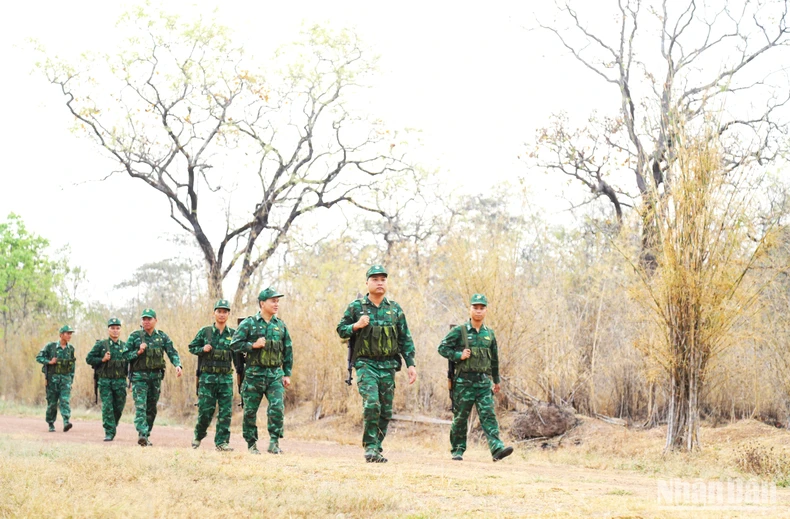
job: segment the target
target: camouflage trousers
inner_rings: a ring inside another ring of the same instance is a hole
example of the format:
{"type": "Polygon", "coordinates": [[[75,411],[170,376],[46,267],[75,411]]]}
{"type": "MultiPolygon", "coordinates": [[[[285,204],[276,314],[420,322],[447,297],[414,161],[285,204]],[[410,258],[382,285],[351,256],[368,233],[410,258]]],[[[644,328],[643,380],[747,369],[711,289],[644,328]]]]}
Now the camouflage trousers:
{"type": "Polygon", "coordinates": [[[113,437],[116,435],[116,429],[125,406],[127,394],[126,379],[119,379],[99,378],[98,385],[102,408],[102,423],[106,436],[113,437]]]}
{"type": "Polygon", "coordinates": [[[366,364],[357,365],[356,371],[358,382],[358,389],[363,401],[363,436],[362,443],[366,450],[380,450],[384,439],[386,435],[389,422],[392,416],[392,409],[395,386],[395,369],[382,369],[366,364]]]}
{"type": "Polygon", "coordinates": [[[267,415],[267,427],[270,439],[275,440],[283,437],[284,407],[285,388],[282,383],[283,372],[281,368],[267,369],[253,373],[246,371],[241,391],[244,405],[243,425],[242,429],[244,438],[248,445],[258,441],[257,412],[264,394],[268,400],[267,415]]]}
{"type": "Polygon", "coordinates": [[[468,419],[472,409],[476,406],[481,426],[487,438],[489,450],[492,454],[502,449],[504,445],[500,438],[496,415],[491,382],[488,378],[478,381],[463,380],[463,376],[458,376],[455,381],[453,390],[454,408],[454,415],[450,433],[451,453],[456,454],[463,454],[466,449],[468,419]]]}
{"type": "Polygon", "coordinates": [[[139,435],[147,437],[149,436],[157,414],[157,405],[160,395],[162,375],[161,371],[140,371],[132,373],[131,384],[132,382],[132,395],[135,407],[135,412],[134,425],[139,435]]]}
{"type": "Polygon", "coordinates": [[[218,409],[214,440],[215,445],[225,444],[229,442],[233,400],[233,382],[232,375],[201,374],[198,392],[198,415],[193,437],[198,440],[204,439],[207,435],[207,430],[217,407],[218,409]]]}
{"type": "Polygon", "coordinates": [[[71,413],[70,402],[71,388],[73,376],[69,374],[64,374],[60,375],[54,374],[50,376],[46,391],[46,397],[47,405],[45,415],[46,422],[51,425],[55,422],[57,415],[58,404],[64,424],[69,422],[71,413]]]}

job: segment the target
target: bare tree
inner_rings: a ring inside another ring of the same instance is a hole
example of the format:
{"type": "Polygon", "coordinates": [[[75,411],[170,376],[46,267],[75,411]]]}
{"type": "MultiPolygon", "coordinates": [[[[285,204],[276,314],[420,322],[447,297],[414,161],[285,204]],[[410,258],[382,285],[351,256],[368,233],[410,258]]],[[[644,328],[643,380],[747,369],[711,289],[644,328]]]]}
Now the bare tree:
{"type": "MultiPolygon", "coordinates": [[[[552,34],[579,64],[597,78],[616,89],[616,103],[607,111],[596,105],[606,116],[594,114],[584,128],[571,128],[566,117],[558,115],[549,126],[540,131],[533,156],[538,165],[573,179],[591,191],[586,203],[604,197],[620,221],[624,209],[640,198],[648,219],[657,196],[671,188],[672,179],[669,167],[673,154],[675,119],[701,122],[708,113],[722,114],[716,135],[724,144],[724,161],[729,170],[750,162],[764,164],[777,158],[787,137],[788,125],[785,111],[790,95],[785,67],[788,60],[788,0],[743,0],[712,4],[693,0],[683,2],[622,0],[611,2],[616,11],[611,24],[599,4],[576,4],[569,1],[557,1],[554,20],[538,20],[539,27],[552,34]],[[595,26],[595,18],[608,20],[595,26]],[[597,12],[579,13],[585,7],[597,12]]],[[[645,253],[651,256],[651,223],[645,219],[643,232],[645,253]]]]}
{"type": "Polygon", "coordinates": [[[169,203],[171,220],[195,239],[205,261],[210,297],[221,297],[223,281],[233,272],[239,276],[233,304],[239,305],[253,273],[268,262],[301,216],[348,201],[364,207],[365,195],[377,178],[410,169],[392,143],[393,136],[381,123],[356,114],[348,105],[351,94],[357,92],[376,65],[352,31],[331,32],[315,26],[305,31],[298,42],[279,51],[271,73],[257,72],[241,46],[234,44],[227,29],[214,23],[188,22],[163,14],[152,15],[141,9],[123,19],[122,27],[132,30],[128,40],[116,55],[87,57],[76,66],[49,58],[42,65],[49,80],[63,92],[66,106],[78,124],[121,168],[115,171],[146,183],[169,203]],[[224,203],[224,215],[212,215],[212,208],[224,203]]]}

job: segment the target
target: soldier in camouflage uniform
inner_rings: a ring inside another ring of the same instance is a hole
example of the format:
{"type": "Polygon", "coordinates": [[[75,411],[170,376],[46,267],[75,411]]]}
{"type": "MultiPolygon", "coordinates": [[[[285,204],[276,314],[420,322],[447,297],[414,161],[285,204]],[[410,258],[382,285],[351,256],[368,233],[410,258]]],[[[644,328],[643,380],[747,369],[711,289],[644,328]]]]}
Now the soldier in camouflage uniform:
{"type": "Polygon", "coordinates": [[[125,343],[119,339],[121,331],[121,323],[119,319],[113,317],[108,320],[108,331],[109,337],[102,340],[97,340],[95,344],[86,357],[86,362],[98,372],[98,386],[102,403],[102,421],[105,434],[104,441],[112,441],[116,434],[117,426],[125,406],[127,396],[126,379],[128,363],[124,358],[125,343]]]}
{"type": "Polygon", "coordinates": [[[409,384],[413,384],[418,378],[414,361],[415,349],[404,313],[399,304],[385,297],[388,274],[382,265],[373,265],[367,272],[367,282],[368,293],[364,298],[351,301],[337,327],[339,337],[353,341],[353,363],[358,377],[358,389],[363,401],[364,426],[362,443],[365,450],[364,458],[367,462],[384,463],[388,460],[382,456],[382,445],[391,418],[395,386],[395,372],[401,370],[401,356],[407,366],[409,384]]]}
{"type": "Polygon", "coordinates": [[[59,329],[59,341],[49,343],[36,355],[36,361],[43,365],[42,370],[46,377],[46,395],[47,405],[45,417],[49,427],[49,432],[54,432],[58,404],[60,404],[60,410],[63,421],[63,431],[65,432],[71,429],[73,425],[69,422],[71,413],[70,404],[70,396],[74,375],[76,358],[74,348],[69,342],[74,331],[68,324],[59,329]]]}
{"type": "Polygon", "coordinates": [[[505,447],[500,438],[492,393],[500,392],[500,383],[498,365],[498,351],[494,331],[483,324],[488,304],[487,298],[482,294],[474,294],[471,299],[470,320],[464,324],[453,328],[439,345],[438,350],[441,355],[455,363],[454,379],[452,384],[453,398],[453,421],[450,434],[452,459],[460,462],[466,449],[467,431],[467,422],[473,406],[476,406],[481,425],[488,441],[488,445],[494,461],[498,461],[512,454],[513,447],[505,447]]]}
{"type": "Polygon", "coordinates": [[[142,329],[136,330],[128,337],[124,354],[124,358],[130,362],[132,394],[135,405],[135,415],[134,424],[138,434],[138,445],[143,446],[153,446],[149,438],[157,413],[157,403],[160,395],[161,383],[164,376],[166,366],[164,358],[165,352],[176,370],[176,376],[181,378],[182,370],[179,356],[167,334],[156,329],[157,320],[155,311],[149,308],[142,311],[142,329]]]}
{"type": "Polygon", "coordinates": [[[198,414],[192,445],[195,449],[199,448],[201,442],[207,435],[207,430],[217,405],[218,411],[214,441],[217,451],[233,451],[229,445],[233,395],[233,362],[236,358],[229,349],[235,330],[226,326],[230,313],[230,306],[228,300],[219,300],[214,306],[215,324],[201,328],[189,346],[189,352],[199,357],[198,414]]]}
{"type": "Polygon", "coordinates": [[[262,291],[258,297],[260,311],[255,315],[247,318],[240,324],[233,337],[231,347],[234,353],[242,353],[246,355],[244,379],[241,390],[244,409],[243,428],[243,436],[247,443],[249,453],[260,454],[257,448],[258,432],[256,422],[258,409],[264,394],[268,401],[267,415],[268,431],[270,438],[268,452],[274,454],[282,454],[278,441],[283,436],[284,404],[285,388],[289,387],[293,361],[292,342],[285,323],[275,315],[279,308],[279,299],[284,296],[271,287],[262,291]]]}

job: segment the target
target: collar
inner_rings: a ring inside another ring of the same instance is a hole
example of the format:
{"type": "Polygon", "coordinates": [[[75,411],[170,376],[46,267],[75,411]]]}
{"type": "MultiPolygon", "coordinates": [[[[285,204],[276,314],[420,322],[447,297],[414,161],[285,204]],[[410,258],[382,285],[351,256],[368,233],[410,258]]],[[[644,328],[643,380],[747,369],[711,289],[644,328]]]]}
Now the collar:
{"type": "MultiPolygon", "coordinates": [[[[261,312],[259,311],[255,316],[256,319],[259,320],[266,322],[262,316],[261,312]]],[[[275,322],[278,318],[277,318],[276,314],[272,316],[271,320],[266,324],[271,324],[275,322]]]]}
{"type": "Polygon", "coordinates": [[[226,322],[226,324],[224,330],[221,332],[220,333],[218,326],[217,328],[216,322],[212,324],[213,328],[213,329],[219,333],[221,335],[225,334],[226,333],[230,333],[229,331],[230,329],[226,322]]]}
{"type": "MultiPolygon", "coordinates": [[[[472,324],[471,323],[471,319],[469,319],[466,323],[466,327],[467,331],[475,330],[472,324]]],[[[485,323],[481,324],[480,332],[481,332],[487,329],[486,325],[484,324],[485,323]]]]}
{"type": "MultiPolygon", "coordinates": [[[[390,302],[388,300],[386,296],[385,295],[379,307],[384,306],[390,306],[390,302]]],[[[367,293],[364,299],[366,303],[372,306],[376,307],[376,305],[370,300],[369,295],[367,293]]]]}

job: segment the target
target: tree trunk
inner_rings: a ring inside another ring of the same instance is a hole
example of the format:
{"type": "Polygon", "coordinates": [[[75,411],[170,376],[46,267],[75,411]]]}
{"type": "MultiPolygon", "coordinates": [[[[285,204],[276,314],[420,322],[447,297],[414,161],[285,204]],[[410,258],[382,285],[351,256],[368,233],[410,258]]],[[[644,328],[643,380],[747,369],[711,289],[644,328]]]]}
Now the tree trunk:
{"type": "Polygon", "coordinates": [[[667,436],[665,450],[682,450],[691,451],[699,447],[698,435],[699,427],[699,398],[700,380],[698,366],[694,361],[687,366],[675,366],[670,373],[670,383],[671,389],[667,422],[667,436]]]}
{"type": "Polygon", "coordinates": [[[210,299],[215,301],[219,299],[223,299],[222,272],[221,265],[215,261],[209,262],[208,277],[208,287],[210,299]]]}

